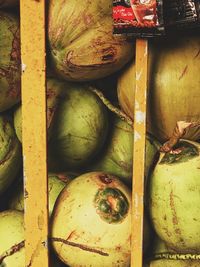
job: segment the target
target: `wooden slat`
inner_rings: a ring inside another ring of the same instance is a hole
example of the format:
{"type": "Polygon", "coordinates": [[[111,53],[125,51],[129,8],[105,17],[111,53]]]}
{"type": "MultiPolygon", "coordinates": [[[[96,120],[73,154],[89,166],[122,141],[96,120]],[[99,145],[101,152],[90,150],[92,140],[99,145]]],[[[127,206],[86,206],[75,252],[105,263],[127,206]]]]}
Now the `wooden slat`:
{"type": "Polygon", "coordinates": [[[45,0],[20,0],[21,40],[22,70],[22,128],[24,169],[25,191],[25,258],[27,267],[48,267],[48,250],[47,246],[48,234],[48,198],[46,158],[46,111],[45,88],[45,0]]]}
{"type": "Polygon", "coordinates": [[[133,160],[133,178],[132,201],[132,225],[131,260],[131,267],[142,267],[143,245],[142,247],[143,239],[143,224],[144,202],[144,175],[145,153],[146,119],[146,106],[147,84],[147,63],[148,45],[147,40],[139,39],[136,42],[136,80],[135,97],[134,120],[134,137],[133,160]]]}

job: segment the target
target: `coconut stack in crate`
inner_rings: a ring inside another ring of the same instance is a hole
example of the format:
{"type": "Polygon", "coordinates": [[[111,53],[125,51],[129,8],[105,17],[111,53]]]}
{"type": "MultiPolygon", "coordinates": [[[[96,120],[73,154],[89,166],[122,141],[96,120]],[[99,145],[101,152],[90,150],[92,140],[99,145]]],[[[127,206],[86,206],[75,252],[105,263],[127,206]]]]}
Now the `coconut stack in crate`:
{"type": "MultiPolygon", "coordinates": [[[[112,1],[88,2],[87,8],[72,0],[65,3],[58,1],[49,1],[47,37],[48,48],[47,66],[48,70],[47,87],[47,111],[49,171],[59,173],[68,172],[72,173],[73,181],[56,191],[54,195],[55,208],[50,219],[51,229],[51,242],[54,250],[64,265],[75,266],[126,266],[130,265],[130,231],[132,160],[133,130],[131,126],[133,103],[129,103],[128,99],[133,99],[134,75],[129,73],[134,70],[134,61],[131,57],[134,45],[112,35],[112,1]],[[109,78],[112,82],[108,87],[109,78]],[[129,61],[132,67],[127,66],[129,61]]],[[[199,37],[187,35],[179,40],[161,42],[153,41],[151,45],[148,94],[148,131],[156,137],[147,134],[146,145],[146,166],[145,173],[147,189],[151,196],[145,200],[149,209],[153,226],[156,230],[164,222],[158,222],[159,215],[152,216],[151,206],[153,190],[158,188],[165,203],[166,197],[170,197],[170,191],[163,192],[162,184],[155,185],[152,170],[155,164],[159,166],[159,162],[154,162],[154,157],[160,146],[156,139],[162,142],[167,140],[170,136],[176,121],[189,119],[197,120],[199,116],[197,104],[199,97],[199,76],[197,71],[199,64],[199,37]]],[[[3,18],[0,29],[10,42],[5,45],[5,40],[1,43],[0,61],[1,71],[0,75],[2,115],[10,116],[11,134],[16,129],[15,139],[19,147],[21,139],[20,82],[20,68],[18,26],[12,26],[16,33],[10,32],[10,25],[16,20],[11,13],[2,9],[1,13],[3,18]]],[[[14,212],[7,209],[16,209],[22,198],[22,185],[18,194],[15,188],[11,195],[6,192],[1,196],[8,203],[5,208],[10,217],[10,228],[14,212]]],[[[167,242],[179,253],[186,253],[178,248],[187,236],[187,231],[177,223],[177,231],[171,234],[174,239],[167,242]],[[181,230],[184,236],[176,232],[181,230]]],[[[17,243],[19,248],[12,256],[2,258],[3,264],[13,256],[14,262],[12,267],[18,267],[19,250],[23,254],[23,237],[16,242],[14,237],[10,236],[11,243],[0,251],[0,255],[17,243]]],[[[188,159],[188,173],[192,167],[191,161],[198,162],[197,158],[198,150],[197,145],[186,142],[186,154],[181,155],[180,161],[188,159]]],[[[144,248],[148,246],[151,231],[145,214],[144,248]]],[[[190,242],[186,252],[198,253],[198,234],[197,243],[194,239],[191,252],[190,242]]],[[[187,138],[195,139],[200,138],[195,128],[193,132],[188,132],[187,138]]],[[[6,180],[8,184],[1,187],[12,187],[17,174],[6,180]]],[[[171,216],[167,216],[165,228],[175,221],[173,212],[171,216]]],[[[199,220],[194,208],[194,225],[198,230],[199,220]]],[[[184,190],[186,205],[195,206],[198,196],[190,203],[186,198],[184,190]]],[[[173,192],[170,199],[174,206],[173,210],[178,213],[173,192]]],[[[190,186],[196,186],[196,177],[193,184],[185,172],[185,181],[189,180],[190,186]]],[[[49,178],[49,197],[54,191],[49,178]]],[[[160,171],[158,181],[164,180],[164,174],[160,171]]],[[[177,218],[184,221],[183,215],[188,218],[184,212],[177,218]]],[[[22,162],[21,150],[17,159],[22,162]]],[[[2,118],[2,132],[6,129],[2,118]]],[[[20,233],[21,226],[14,226],[20,233]]],[[[16,167],[9,167],[8,170],[16,170],[16,167]]],[[[156,202],[163,210],[163,204],[156,202]]],[[[2,154],[5,154],[5,149],[1,148],[2,154]]],[[[178,160],[173,159],[178,164],[178,160]]]]}

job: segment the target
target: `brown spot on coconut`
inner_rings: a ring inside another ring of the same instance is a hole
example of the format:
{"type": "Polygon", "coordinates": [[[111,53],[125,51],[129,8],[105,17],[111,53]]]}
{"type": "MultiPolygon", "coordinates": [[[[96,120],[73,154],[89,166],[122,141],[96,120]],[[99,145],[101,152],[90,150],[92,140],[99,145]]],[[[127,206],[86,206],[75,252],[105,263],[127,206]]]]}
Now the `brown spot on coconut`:
{"type": "Polygon", "coordinates": [[[150,267],[195,267],[199,267],[199,263],[200,255],[196,254],[183,254],[177,253],[177,251],[169,248],[163,241],[156,236],[156,237],[153,244],[153,251],[151,256],[151,260],[147,266],[150,267]]]}

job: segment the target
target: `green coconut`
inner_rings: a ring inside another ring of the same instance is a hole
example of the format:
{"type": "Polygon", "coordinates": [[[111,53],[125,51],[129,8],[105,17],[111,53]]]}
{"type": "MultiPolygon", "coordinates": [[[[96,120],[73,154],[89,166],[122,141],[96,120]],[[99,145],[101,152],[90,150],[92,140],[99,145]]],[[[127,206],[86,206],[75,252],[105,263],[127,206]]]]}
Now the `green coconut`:
{"type": "Polygon", "coordinates": [[[178,254],[176,251],[169,248],[167,246],[164,242],[157,237],[156,238],[153,245],[153,252],[152,259],[149,265],[149,267],[196,267],[200,267],[199,263],[200,255],[184,254],[178,254]]]}
{"type": "MultiPolygon", "coordinates": [[[[59,194],[66,185],[70,182],[70,179],[67,175],[63,174],[52,174],[52,173],[48,175],[48,183],[49,203],[49,216],[51,216],[56,200],[59,194]]],[[[23,185],[19,186],[11,197],[11,198],[8,204],[9,209],[24,211],[24,191],[22,186],[23,185]]]]}
{"type": "Polygon", "coordinates": [[[12,107],[12,106],[20,101],[20,76],[20,41],[19,24],[19,20],[15,16],[2,11],[0,11],[0,37],[1,35],[0,42],[0,112],[8,109],[12,107]]]}
{"type": "Polygon", "coordinates": [[[58,107],[52,129],[52,135],[49,146],[49,150],[53,157],[60,161],[65,168],[65,170],[76,169],[91,161],[97,155],[104,145],[108,130],[108,124],[107,111],[104,105],[96,94],[91,91],[87,85],[81,85],[73,83],[63,83],[61,85],[65,90],[65,95],[61,100],[58,107]]]}
{"type": "Polygon", "coordinates": [[[93,80],[107,76],[117,71],[131,59],[134,50],[133,46],[130,42],[126,42],[124,38],[120,37],[114,37],[113,32],[112,5],[112,1],[103,0],[87,1],[82,6],[78,0],[70,0],[66,1],[58,0],[49,0],[48,21],[48,37],[52,64],[57,74],[68,80],[79,81],[93,80]]]}
{"type": "Polygon", "coordinates": [[[172,248],[181,253],[200,253],[200,186],[200,144],[198,143],[186,140],[181,140],[175,147],[173,152],[161,153],[160,157],[150,178],[149,189],[149,200],[148,200],[151,219],[156,232],[161,239],[166,243],[168,247],[172,248]]]}
{"type": "Polygon", "coordinates": [[[119,266],[128,267],[130,264],[131,249],[130,245],[131,237],[131,192],[120,180],[113,176],[100,172],[91,172],[82,175],[76,178],[63,189],[56,202],[52,219],[52,225],[51,234],[53,247],[59,258],[66,264],[72,267],[79,266],[102,267],[119,266]]]}
{"type": "Polygon", "coordinates": [[[17,138],[15,134],[14,127],[13,127],[9,118],[3,115],[0,115],[0,194],[2,194],[14,180],[15,179],[20,168],[22,164],[21,145],[17,138]]]}
{"type": "Polygon", "coordinates": [[[9,210],[5,210],[7,211],[0,212],[0,241],[1,239],[0,246],[0,266],[5,267],[21,267],[25,266],[25,260],[24,237],[24,220],[23,213],[18,211],[9,210]]]}
{"type": "MultiPolygon", "coordinates": [[[[59,105],[59,100],[62,94],[62,87],[61,87],[59,82],[55,79],[47,79],[46,97],[47,99],[47,123],[48,135],[48,139],[50,139],[51,135],[51,130],[54,119],[54,115],[57,108],[58,103],[59,105]]],[[[21,105],[20,105],[16,107],[14,114],[14,125],[16,133],[17,136],[21,143],[22,141],[22,109],[21,105]]]]}
{"type": "MultiPolygon", "coordinates": [[[[125,182],[131,183],[132,177],[133,155],[133,142],[134,132],[132,127],[125,121],[121,119],[117,116],[113,116],[113,123],[109,133],[110,133],[107,139],[107,144],[105,144],[105,148],[101,156],[97,160],[92,169],[98,171],[103,171],[117,176],[121,178],[125,182]]],[[[147,177],[155,155],[159,148],[159,144],[155,138],[147,134],[146,141],[145,167],[145,177],[147,177]]]]}

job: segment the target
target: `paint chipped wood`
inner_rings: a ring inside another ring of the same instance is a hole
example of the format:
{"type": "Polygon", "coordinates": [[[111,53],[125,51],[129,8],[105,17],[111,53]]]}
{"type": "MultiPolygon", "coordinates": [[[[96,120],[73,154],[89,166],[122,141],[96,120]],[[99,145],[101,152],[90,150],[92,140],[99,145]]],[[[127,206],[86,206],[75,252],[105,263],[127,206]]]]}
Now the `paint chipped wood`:
{"type": "Polygon", "coordinates": [[[142,267],[143,261],[143,229],[144,207],[144,176],[145,154],[146,125],[146,107],[147,85],[147,67],[148,45],[147,40],[141,39],[136,39],[136,78],[135,99],[133,100],[135,104],[134,109],[134,137],[133,160],[133,172],[132,187],[133,185],[132,194],[132,229],[131,252],[131,267],[142,267]]]}
{"type": "Polygon", "coordinates": [[[47,244],[48,236],[48,193],[47,178],[46,155],[47,140],[46,139],[46,115],[45,82],[45,1],[20,0],[21,45],[22,65],[22,126],[23,148],[25,193],[25,266],[37,267],[39,266],[48,267],[48,248],[47,244]]]}

